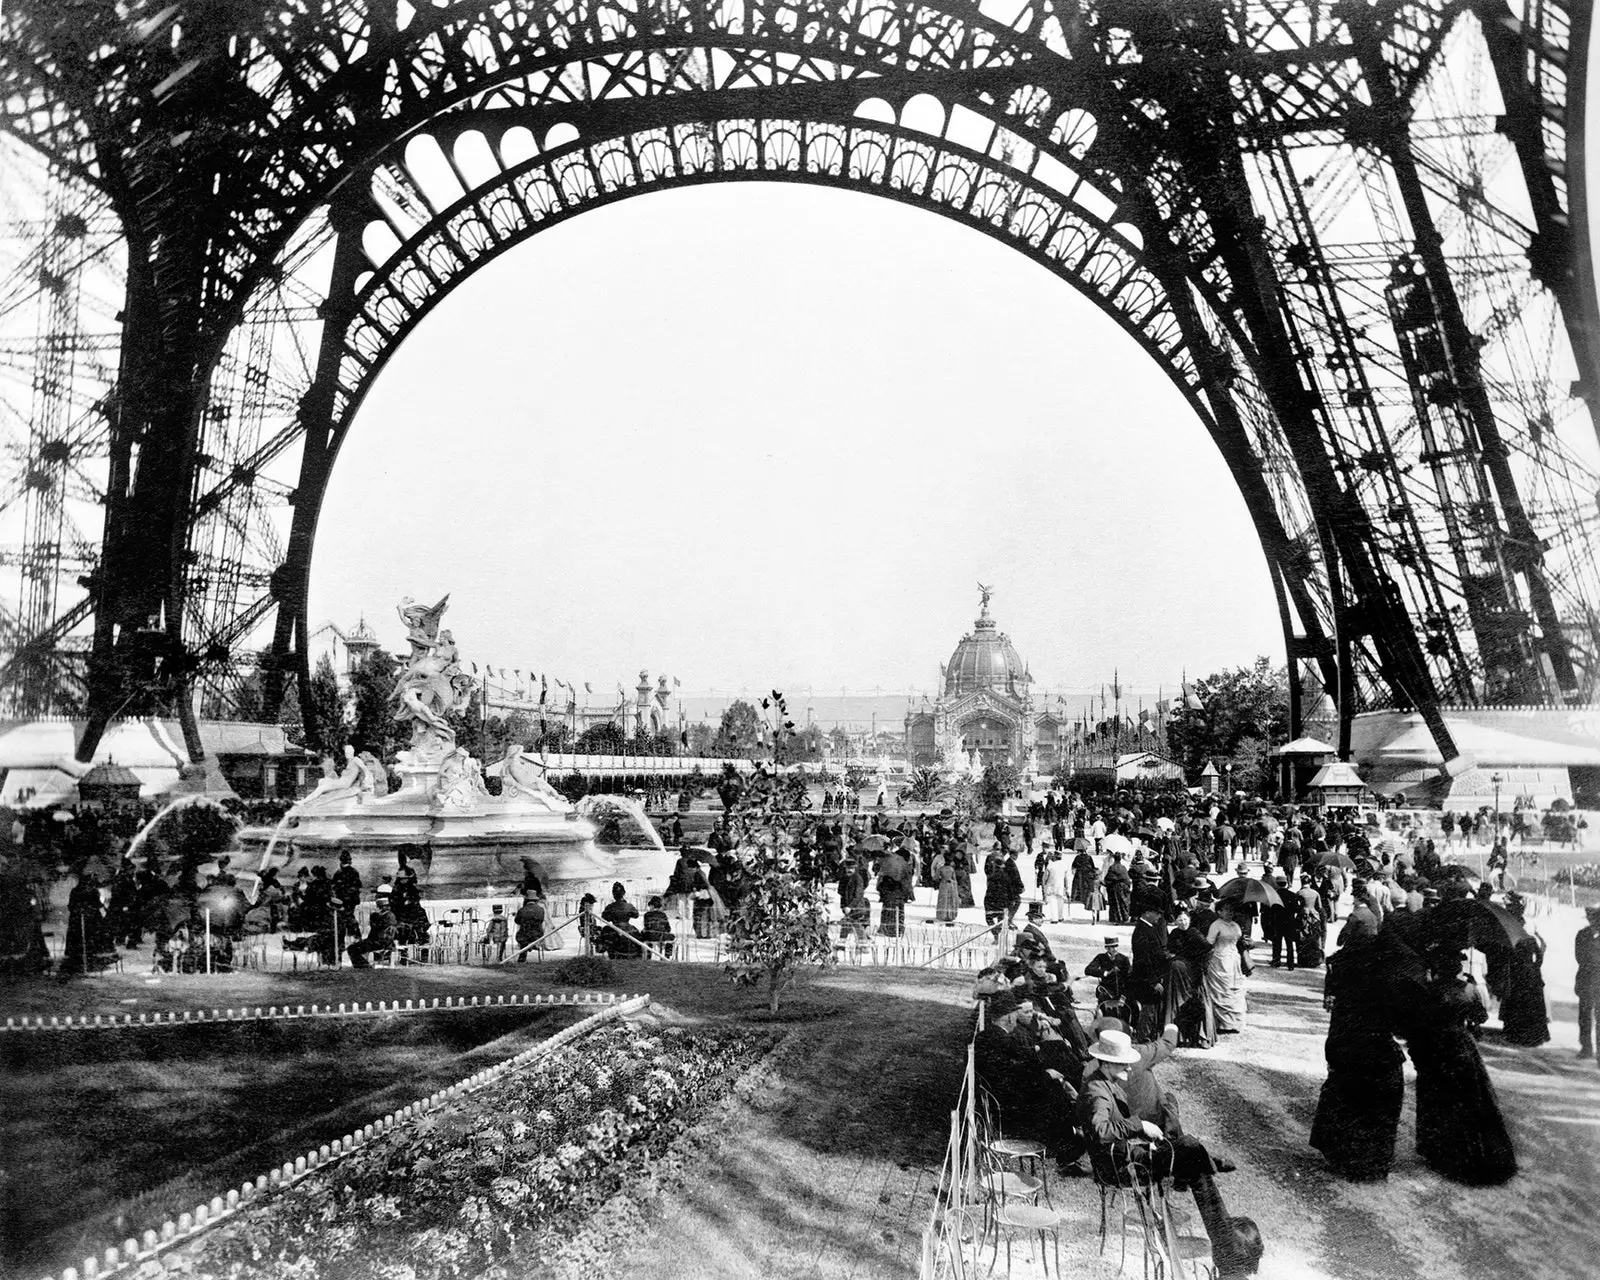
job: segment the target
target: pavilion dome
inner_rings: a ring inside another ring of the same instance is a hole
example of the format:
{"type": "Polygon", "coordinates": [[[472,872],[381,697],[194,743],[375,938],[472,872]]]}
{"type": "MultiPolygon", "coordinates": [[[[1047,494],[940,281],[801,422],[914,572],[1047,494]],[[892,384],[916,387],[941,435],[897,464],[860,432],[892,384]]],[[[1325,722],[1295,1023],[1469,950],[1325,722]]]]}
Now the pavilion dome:
{"type": "Polygon", "coordinates": [[[1025,685],[1032,680],[1026,666],[1007,636],[999,630],[985,607],[975,622],[973,631],[963,636],[953,651],[945,673],[944,694],[950,697],[985,689],[999,691],[1014,697],[1022,697],[1025,685]]]}

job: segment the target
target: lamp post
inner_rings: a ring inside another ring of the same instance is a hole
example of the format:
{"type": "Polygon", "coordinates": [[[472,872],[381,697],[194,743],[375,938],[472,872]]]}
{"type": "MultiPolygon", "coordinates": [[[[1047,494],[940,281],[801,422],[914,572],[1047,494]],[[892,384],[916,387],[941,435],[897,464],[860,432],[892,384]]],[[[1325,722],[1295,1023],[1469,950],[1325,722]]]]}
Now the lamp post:
{"type": "MultiPolygon", "coordinates": [[[[1500,833],[1500,790],[1505,779],[1503,775],[1497,771],[1492,775],[1491,780],[1494,790],[1494,801],[1493,822],[1491,834],[1491,848],[1498,842],[1500,833]]],[[[1486,867],[1481,867],[1480,879],[1486,878],[1486,867]]]]}

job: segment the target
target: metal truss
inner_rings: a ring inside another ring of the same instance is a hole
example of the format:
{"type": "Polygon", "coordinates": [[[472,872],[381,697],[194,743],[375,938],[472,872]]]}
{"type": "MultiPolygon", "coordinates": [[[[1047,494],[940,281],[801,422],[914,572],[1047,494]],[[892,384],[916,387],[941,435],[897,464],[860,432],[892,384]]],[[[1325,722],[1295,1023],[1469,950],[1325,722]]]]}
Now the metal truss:
{"type": "MultiPolygon", "coordinates": [[[[169,699],[196,678],[225,686],[269,626],[267,696],[307,671],[306,585],[322,494],[366,390],[398,344],[458,282],[538,231],[599,205],[653,191],[720,181],[795,181],[861,190],[930,209],[1008,243],[1080,290],[1136,339],[1187,398],[1238,482],[1270,564],[1295,680],[1296,713],[1326,695],[1342,726],[1363,706],[1418,707],[1450,761],[1445,705],[1589,703],[1595,695],[1600,586],[1594,539],[1600,455],[1584,395],[1594,386],[1600,324],[1588,259],[1580,138],[1588,5],[1322,0],[984,0],[983,4],[658,2],[135,6],[37,1],[6,10],[0,68],[6,128],[47,158],[55,181],[94,193],[120,222],[128,259],[117,394],[109,399],[102,563],[87,575],[95,624],[89,695],[95,726],[134,698],[169,699]]],[[[24,652],[44,652],[81,600],[64,598],[16,627],[24,652]]],[[[36,324],[35,368],[68,318],[54,303],[36,324]]],[[[29,449],[57,433],[58,411],[32,408],[29,449]]]]}

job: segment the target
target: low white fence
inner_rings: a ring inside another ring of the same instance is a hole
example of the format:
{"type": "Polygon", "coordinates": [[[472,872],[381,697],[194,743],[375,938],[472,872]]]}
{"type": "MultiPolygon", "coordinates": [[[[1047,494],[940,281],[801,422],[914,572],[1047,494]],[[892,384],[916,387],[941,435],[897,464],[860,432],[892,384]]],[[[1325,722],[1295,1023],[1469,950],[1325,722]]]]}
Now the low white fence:
{"type": "Polygon", "coordinates": [[[650,1001],[648,994],[625,998],[611,997],[607,1007],[503,1062],[479,1072],[416,1103],[404,1107],[333,1142],[325,1144],[203,1203],[137,1238],[129,1237],[119,1246],[109,1246],[100,1255],[86,1257],[80,1267],[67,1267],[58,1280],[84,1280],[111,1275],[139,1265],[165,1250],[194,1240],[199,1234],[269,1194],[290,1185],[390,1131],[485,1086],[622,1015],[644,1008],[650,1001]]]}

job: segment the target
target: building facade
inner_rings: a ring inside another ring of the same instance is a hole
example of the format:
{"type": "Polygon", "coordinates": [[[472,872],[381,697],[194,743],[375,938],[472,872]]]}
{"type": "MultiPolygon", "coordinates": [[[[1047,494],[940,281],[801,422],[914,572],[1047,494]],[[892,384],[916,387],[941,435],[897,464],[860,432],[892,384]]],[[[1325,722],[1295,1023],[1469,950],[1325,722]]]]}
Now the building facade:
{"type": "Polygon", "coordinates": [[[946,766],[1006,764],[1034,774],[1053,772],[1059,762],[1064,730],[1056,716],[1035,708],[1033,680],[1027,664],[989,612],[990,589],[983,587],[980,611],[971,631],[963,635],[941,671],[937,700],[907,714],[905,724],[907,761],[913,766],[946,766]]]}

